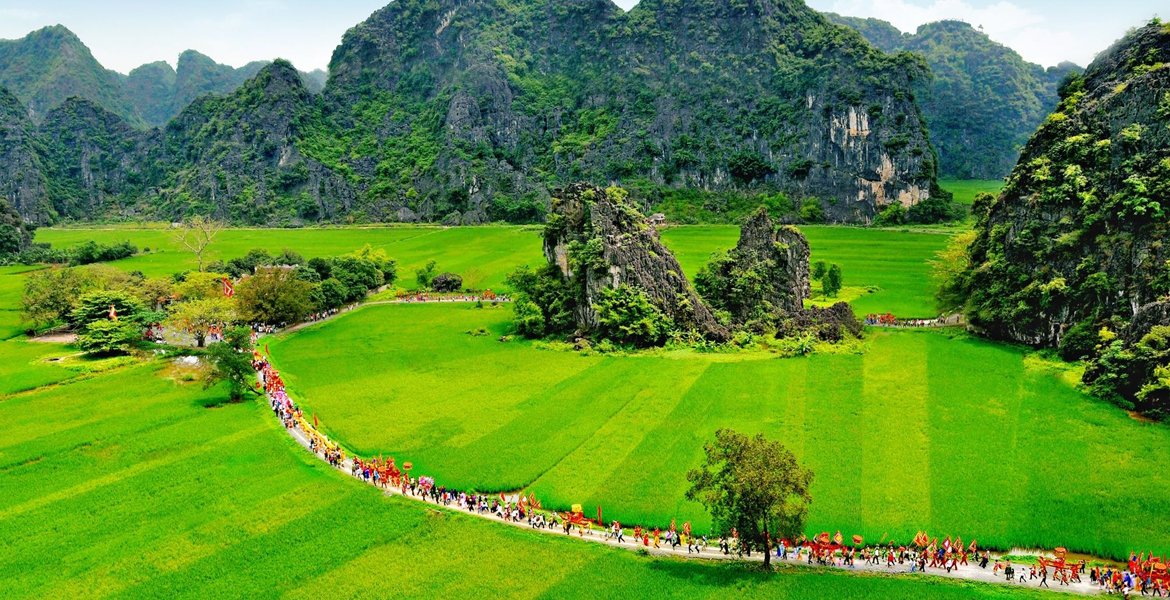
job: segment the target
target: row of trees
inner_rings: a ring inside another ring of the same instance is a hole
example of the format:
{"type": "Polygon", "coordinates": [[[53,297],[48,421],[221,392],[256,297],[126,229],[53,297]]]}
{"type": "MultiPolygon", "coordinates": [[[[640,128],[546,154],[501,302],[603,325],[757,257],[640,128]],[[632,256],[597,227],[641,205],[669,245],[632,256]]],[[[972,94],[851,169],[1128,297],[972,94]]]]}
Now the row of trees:
{"type": "MultiPolygon", "coordinates": [[[[203,346],[210,328],[226,329],[237,323],[298,323],[314,312],[336,308],[364,297],[369,292],[396,279],[396,264],[381,251],[367,246],[356,252],[332,258],[316,258],[293,266],[280,261],[299,255],[287,250],[273,258],[261,249],[248,252],[244,260],[253,264],[252,273],[238,280],[231,296],[226,295],[225,282],[234,279],[226,272],[186,272],[167,277],[145,277],[140,273],[127,273],[107,265],[45,269],[28,276],[22,302],[24,316],[39,328],[65,326],[79,333],[79,344],[88,352],[109,352],[123,350],[142,339],[144,330],[159,324],[192,333],[198,346],[203,346]]],[[[238,258],[228,263],[239,266],[238,258]]]]}

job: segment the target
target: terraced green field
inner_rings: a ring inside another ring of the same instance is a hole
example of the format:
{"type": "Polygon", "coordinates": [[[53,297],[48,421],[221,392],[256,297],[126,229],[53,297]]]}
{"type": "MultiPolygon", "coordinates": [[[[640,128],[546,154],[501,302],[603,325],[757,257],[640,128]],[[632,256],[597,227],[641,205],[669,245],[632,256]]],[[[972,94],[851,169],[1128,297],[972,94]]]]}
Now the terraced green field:
{"type": "MultiPolygon", "coordinates": [[[[212,258],[232,258],[259,247],[276,253],[287,246],[309,257],[334,255],[352,251],[367,243],[384,249],[400,263],[401,286],[414,287],[414,271],[434,259],[440,268],[467,275],[476,268],[485,287],[500,288],[507,273],[522,264],[537,265],[543,263],[538,229],[517,227],[441,228],[369,228],[278,230],[233,229],[224,231],[213,246],[212,258]]],[[[804,227],[814,259],[841,263],[846,286],[879,288],[876,293],[863,295],[852,302],[858,313],[890,311],[904,317],[928,317],[936,315],[927,261],[946,244],[947,235],[840,227],[804,227]]],[[[171,240],[172,233],[164,229],[46,229],[38,231],[37,240],[67,247],[91,239],[110,244],[129,239],[141,249],[150,247],[151,251],[112,264],[127,270],[140,270],[149,275],[166,275],[195,267],[194,256],[179,249],[171,240]]],[[[661,237],[676,254],[686,274],[693,278],[713,252],[734,246],[740,233],[737,226],[689,226],[666,229],[661,237]]]]}
{"type": "Polygon", "coordinates": [[[816,474],[809,528],[906,541],[919,529],[977,539],[986,547],[1063,547],[1110,557],[1170,540],[1170,480],[1163,467],[1170,428],[1133,420],[1111,405],[1095,402],[1073,388],[1076,377],[1009,347],[930,332],[873,332],[865,355],[824,355],[792,359],[759,359],[762,355],[600,357],[537,349],[525,341],[498,342],[508,326],[509,310],[446,305],[371,306],[271,343],[272,351],[293,391],[334,437],[366,455],[386,453],[452,485],[491,491],[529,489],[549,505],[602,505],[608,517],[649,524],[689,520],[706,529],[706,513],[683,499],[685,471],[699,463],[702,445],[719,426],[764,433],[790,445],[816,474]],[[464,332],[486,326],[492,335],[475,337],[464,332]]]}
{"type": "Polygon", "coordinates": [[[432,509],[410,501],[383,497],[379,491],[335,473],[294,444],[260,401],[220,406],[221,392],[163,378],[157,362],[0,400],[4,435],[0,437],[0,599],[269,598],[433,598],[437,597],[624,598],[635,594],[669,598],[784,598],[845,597],[879,600],[918,597],[949,599],[1057,598],[1050,593],[921,577],[884,577],[786,567],[771,575],[737,565],[642,557],[633,553],[536,533],[432,509]]]}

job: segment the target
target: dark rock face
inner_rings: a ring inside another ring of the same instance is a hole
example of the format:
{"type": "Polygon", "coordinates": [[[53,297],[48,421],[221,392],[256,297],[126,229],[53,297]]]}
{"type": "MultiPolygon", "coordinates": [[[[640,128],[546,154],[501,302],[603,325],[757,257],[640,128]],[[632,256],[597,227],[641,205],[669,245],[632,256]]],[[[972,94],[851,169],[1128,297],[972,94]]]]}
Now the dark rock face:
{"type": "Polygon", "coordinates": [[[741,235],[733,256],[740,268],[749,268],[756,263],[765,262],[769,265],[769,276],[764,299],[774,307],[786,313],[796,312],[802,310],[804,300],[811,295],[809,262],[810,252],[807,240],[799,230],[792,226],[774,227],[766,209],[761,208],[741,227],[741,235]]]}
{"type": "Polygon", "coordinates": [[[43,160],[48,178],[54,183],[50,195],[56,214],[61,217],[81,220],[97,217],[125,217],[130,215],[159,180],[159,136],[157,131],[143,131],[131,126],[119,117],[84,99],[70,98],[60,106],[50,111],[40,129],[45,154],[43,160]]]}
{"type": "Polygon", "coordinates": [[[830,307],[824,308],[815,306],[791,313],[781,321],[776,334],[780,338],[800,335],[810,331],[818,340],[829,342],[839,342],[847,335],[858,339],[862,336],[863,326],[848,303],[838,302],[830,307]]]}
{"type": "Polygon", "coordinates": [[[710,339],[721,341],[728,339],[729,333],[694,291],[672,253],[661,243],[657,232],[636,209],[616,194],[591,184],[574,184],[554,193],[552,212],[545,234],[544,251],[547,260],[558,267],[564,277],[570,280],[580,277],[584,296],[577,304],[576,319],[579,327],[586,331],[595,329],[599,323],[593,307],[602,289],[628,285],[644,292],[648,299],[680,327],[696,330],[710,339]],[[570,254],[582,248],[589,258],[585,264],[571,265],[570,254]]]}
{"type": "Polygon", "coordinates": [[[5,89],[0,87],[0,196],[29,223],[47,224],[53,216],[46,189],[47,184],[41,161],[37,151],[34,126],[21,102],[5,89]]]}
{"type": "Polygon", "coordinates": [[[1141,307],[1170,294],[1170,277],[1166,276],[1167,245],[1170,240],[1170,104],[1170,70],[1159,66],[1170,61],[1170,28],[1158,23],[1134,31],[1098,57],[1082,77],[1063,90],[1061,104],[1029,141],[1001,196],[988,207],[977,208],[976,238],[970,249],[971,263],[967,282],[969,323],[990,336],[1039,346],[1058,346],[1069,327],[1088,320],[1099,322],[1115,316],[1128,321],[1141,307]]]}
{"type": "MultiPolygon", "coordinates": [[[[381,148],[394,149],[405,135],[425,142],[404,153],[395,149],[386,170],[407,175],[394,185],[399,194],[366,195],[363,201],[369,214],[392,214],[403,206],[433,222],[458,209],[465,223],[504,212],[500,196],[547,202],[549,185],[584,180],[600,184],[647,181],[656,186],[727,190],[767,183],[798,197],[820,198],[828,221],[865,223],[894,201],[908,207],[931,196],[935,185],[935,160],[914,100],[911,81],[926,74],[925,64],[911,56],[888,57],[796,0],[644,0],[626,14],[607,0],[498,2],[490,0],[398,0],[349,31],[334,54],[324,95],[335,126],[349,139],[376,139],[381,148]],[[369,105],[384,109],[380,122],[363,122],[353,115],[369,105]],[[760,168],[740,173],[732,166],[745,156],[760,168]],[[448,200],[454,189],[467,193],[466,207],[448,200]],[[400,194],[409,187],[419,194],[413,199],[400,194]]],[[[341,154],[364,190],[377,183],[365,163],[370,150],[355,147],[341,154]]]]}
{"type": "Polygon", "coordinates": [[[1135,312],[1131,321],[1123,331],[1121,336],[1127,346],[1132,346],[1138,342],[1156,326],[1170,326],[1170,301],[1159,301],[1142,306],[1135,312]]]}

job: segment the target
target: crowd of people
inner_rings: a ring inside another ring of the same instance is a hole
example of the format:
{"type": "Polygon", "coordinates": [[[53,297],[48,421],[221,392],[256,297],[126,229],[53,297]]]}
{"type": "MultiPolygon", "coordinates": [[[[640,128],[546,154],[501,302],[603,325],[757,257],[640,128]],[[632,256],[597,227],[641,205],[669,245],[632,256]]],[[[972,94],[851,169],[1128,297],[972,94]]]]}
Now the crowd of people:
{"type": "Polygon", "coordinates": [[[913,328],[934,327],[951,324],[946,317],[942,316],[931,319],[899,319],[889,312],[885,314],[867,314],[864,320],[864,324],[868,326],[900,328],[913,328]]]}
{"type": "MultiPolygon", "coordinates": [[[[993,559],[988,551],[980,552],[974,540],[965,547],[961,539],[928,540],[922,532],[913,545],[861,545],[861,537],[854,537],[854,546],[845,545],[839,531],[834,539],[823,533],[815,539],[775,540],[773,546],[777,560],[857,569],[858,560],[867,567],[909,568],[909,572],[926,573],[931,570],[952,572],[971,564],[985,571],[990,564],[992,577],[1004,576],[1004,582],[1050,587],[1049,580],[1061,587],[1079,583],[1086,572],[1092,585],[1111,593],[1127,596],[1134,592],[1155,597],[1170,597],[1170,581],[1166,577],[1166,561],[1150,555],[1132,556],[1126,568],[1103,566],[1090,567],[1084,562],[1019,566],[1001,558],[993,559]]],[[[257,386],[264,390],[272,409],[286,428],[300,430],[310,449],[332,466],[370,484],[408,496],[513,523],[526,523],[533,529],[559,529],[567,535],[595,536],[594,522],[584,517],[579,506],[564,514],[543,510],[535,496],[476,493],[437,485],[432,477],[410,475],[411,463],[396,464],[394,458],[348,456],[342,448],[319,432],[315,414],[311,425],[300,407],[291,400],[280,376],[265,356],[253,351],[253,364],[258,376],[257,386]]],[[[677,529],[673,520],[668,529],[623,526],[616,520],[606,526],[598,522],[606,542],[677,551],[685,544],[688,554],[708,553],[709,535],[693,535],[689,521],[677,529]]],[[[751,556],[753,545],[743,542],[733,528],[729,536],[718,537],[718,550],[724,555],[751,556]]]]}
{"type": "Polygon", "coordinates": [[[400,291],[396,297],[396,301],[406,303],[429,302],[509,302],[510,298],[503,294],[498,295],[489,290],[482,292],[442,293],[422,291],[414,292],[400,291]]]}

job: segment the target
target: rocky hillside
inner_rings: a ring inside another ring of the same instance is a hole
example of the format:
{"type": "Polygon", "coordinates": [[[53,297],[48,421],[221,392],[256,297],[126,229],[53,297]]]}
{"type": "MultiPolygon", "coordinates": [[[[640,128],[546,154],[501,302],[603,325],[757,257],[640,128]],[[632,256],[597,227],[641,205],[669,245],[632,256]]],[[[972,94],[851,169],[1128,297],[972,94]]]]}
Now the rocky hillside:
{"type": "MultiPolygon", "coordinates": [[[[38,123],[52,110],[74,96],[87,100],[138,127],[162,126],[198,97],[207,94],[225,95],[234,91],[271,61],[255,61],[239,68],[221,64],[194,50],[188,50],[179,56],[176,69],[164,61],[145,64],[125,75],[106,69],[94,58],[89,49],[78,37],[64,26],[57,25],[32,32],[20,40],[0,40],[0,86],[6,87],[26,105],[33,120],[38,123]]],[[[310,73],[300,73],[308,89],[318,93],[324,87],[327,73],[317,70],[310,73]]]]}
{"type": "Polygon", "coordinates": [[[1057,88],[1069,73],[1079,71],[1076,65],[1065,63],[1048,69],[1025,61],[1013,50],[991,40],[986,34],[963,22],[943,21],[923,25],[913,34],[904,34],[888,22],[827,14],[830,20],[856,29],[878,48],[890,53],[908,51],[924,56],[933,73],[933,79],[919,81],[918,97],[939,157],[940,176],[969,179],[998,179],[1007,175],[1018,160],[1019,150],[1057,103],[1057,88]]]}
{"type": "Polygon", "coordinates": [[[1170,28],[1157,22],[1132,33],[1097,58],[1084,75],[1062,88],[1060,105],[1028,143],[1001,197],[978,214],[977,237],[970,250],[972,266],[969,275],[971,322],[995,336],[1039,346],[1057,346],[1069,328],[1083,322],[1097,323],[1115,316],[1127,319],[1141,306],[1170,293],[1164,241],[1170,231],[1170,72],[1170,28]]]}
{"type": "Polygon", "coordinates": [[[340,172],[324,168],[316,159],[303,155],[298,144],[307,134],[319,134],[323,127],[319,104],[305,86],[299,73],[289,62],[279,60],[263,68],[230,96],[201,96],[168,124],[163,133],[163,159],[166,171],[161,190],[150,205],[140,208],[176,219],[188,213],[211,214],[236,222],[265,223],[274,215],[296,215],[307,220],[336,217],[352,208],[353,191],[348,181],[340,172]]]}
{"type": "Polygon", "coordinates": [[[549,185],[580,179],[621,185],[637,190],[689,187],[704,190],[782,189],[797,198],[816,198],[831,221],[867,222],[887,203],[913,204],[931,196],[936,164],[911,92],[911,81],[926,70],[911,56],[888,57],[872,49],[855,33],[832,24],[797,0],[704,0],[693,2],[645,0],[626,14],[608,0],[499,2],[399,0],[347,32],[330,65],[331,78],[324,93],[332,125],[341,133],[309,143],[305,150],[333,168],[354,173],[364,211],[375,219],[408,211],[429,220],[447,219],[466,223],[539,214],[547,202],[549,185]]]}
{"type": "MultiPolygon", "coordinates": [[[[647,209],[671,195],[716,214],[733,197],[744,203],[769,204],[775,211],[833,222],[869,223],[885,206],[945,198],[935,183],[936,161],[914,98],[913,82],[926,73],[925,64],[908,53],[890,57],[872,48],[856,32],[832,24],[797,0],[645,0],[626,14],[608,0],[397,0],[348,32],[334,54],[323,95],[313,96],[307,82],[317,81],[280,62],[262,70],[246,85],[220,96],[200,96],[170,121],[161,134],[146,133],[101,154],[117,168],[107,181],[86,180],[85,155],[69,139],[107,140],[103,132],[125,130],[92,110],[95,132],[69,131],[62,126],[86,126],[75,110],[47,125],[44,161],[73,179],[53,183],[55,214],[24,213],[33,220],[137,214],[171,219],[192,212],[210,212],[247,223],[275,225],[318,220],[423,220],[462,224],[499,220],[527,222],[543,220],[552,188],[578,180],[630,188],[633,202],[647,209]]],[[[165,64],[146,65],[126,78],[127,89],[134,90],[137,121],[157,122],[197,93],[223,91],[237,78],[197,53],[186,53],[173,75],[165,64]]]]}
{"type": "Polygon", "coordinates": [[[29,222],[41,224],[48,222],[52,215],[47,193],[45,176],[41,162],[41,154],[35,127],[28,115],[26,107],[12,94],[0,86],[0,195],[11,209],[15,210],[29,222]]]}
{"type": "Polygon", "coordinates": [[[132,123],[141,124],[141,119],[124,94],[118,73],[103,68],[77,36],[63,26],[57,25],[35,31],[18,40],[0,40],[0,86],[6,88],[26,106],[31,118],[38,123],[52,109],[60,105],[69,97],[77,96],[89,99],[132,123]]]}

